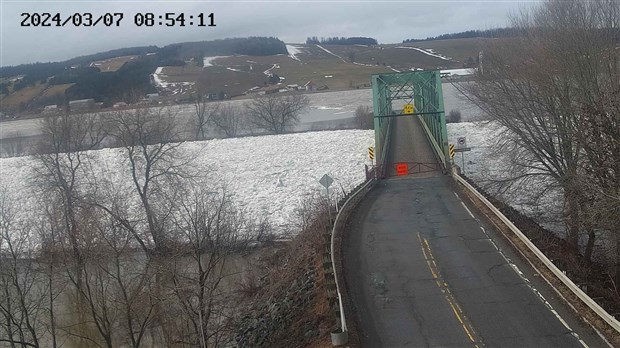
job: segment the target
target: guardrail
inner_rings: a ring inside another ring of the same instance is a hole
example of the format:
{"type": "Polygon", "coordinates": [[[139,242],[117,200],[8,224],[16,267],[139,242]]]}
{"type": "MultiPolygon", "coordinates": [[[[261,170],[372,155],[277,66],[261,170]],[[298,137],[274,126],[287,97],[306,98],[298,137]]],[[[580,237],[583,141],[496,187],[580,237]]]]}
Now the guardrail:
{"type": "Polygon", "coordinates": [[[331,233],[330,249],[331,261],[336,288],[340,318],[340,330],[331,333],[331,338],[333,346],[338,346],[346,344],[348,341],[348,332],[341,291],[341,280],[338,275],[335,255],[336,245],[336,235],[341,224],[346,221],[351,210],[351,208],[355,206],[354,200],[360,197],[371,189],[376,182],[377,178],[371,178],[359,186],[346,196],[334,221],[331,233]]]}
{"type": "Polygon", "coordinates": [[[502,213],[479,192],[457,173],[454,169],[452,173],[453,178],[471,192],[477,198],[510,229],[547,268],[570,290],[586,305],[612,328],[620,334],[620,322],[607,312],[582,290],[544,255],[544,253],[539,249],[502,213]]]}

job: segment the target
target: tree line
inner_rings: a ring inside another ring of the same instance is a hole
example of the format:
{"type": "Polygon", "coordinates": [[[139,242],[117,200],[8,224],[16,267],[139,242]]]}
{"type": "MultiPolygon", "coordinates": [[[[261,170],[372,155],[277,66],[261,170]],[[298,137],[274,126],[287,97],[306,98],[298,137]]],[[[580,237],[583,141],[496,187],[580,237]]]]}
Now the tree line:
{"type": "Polygon", "coordinates": [[[274,134],[282,134],[292,130],[300,121],[298,116],[308,108],[310,102],[308,97],[302,94],[277,95],[273,94],[255,98],[240,105],[218,102],[209,102],[205,95],[197,94],[194,98],[194,118],[190,121],[190,126],[196,139],[205,139],[209,129],[228,137],[235,137],[242,134],[253,134],[257,129],[274,134]]]}
{"type": "Polygon", "coordinates": [[[307,37],[306,44],[317,44],[340,45],[367,45],[369,46],[378,44],[377,40],[373,38],[367,37],[323,37],[319,38],[315,36],[311,37],[307,37]]]}
{"type": "Polygon", "coordinates": [[[415,42],[430,41],[452,39],[475,38],[479,37],[490,38],[497,38],[514,37],[519,36],[525,32],[521,28],[511,27],[507,27],[505,28],[498,28],[483,30],[470,30],[456,33],[444,34],[432,37],[428,37],[424,39],[406,39],[401,42],[404,43],[410,43],[415,42]]]}

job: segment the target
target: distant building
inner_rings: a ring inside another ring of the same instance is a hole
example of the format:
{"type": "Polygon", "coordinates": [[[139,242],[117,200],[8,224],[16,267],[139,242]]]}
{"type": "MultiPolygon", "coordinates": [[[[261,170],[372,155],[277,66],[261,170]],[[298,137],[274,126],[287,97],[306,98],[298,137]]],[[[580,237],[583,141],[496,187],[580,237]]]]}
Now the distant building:
{"type": "Polygon", "coordinates": [[[149,102],[158,102],[158,101],[160,97],[159,93],[151,93],[146,95],[146,100],[149,102]]]}
{"type": "Polygon", "coordinates": [[[85,99],[69,101],[69,109],[71,112],[82,111],[91,110],[95,107],[95,103],[94,99],[90,98],[91,99],[85,99]]]}
{"type": "Polygon", "coordinates": [[[261,89],[261,87],[257,86],[255,86],[251,88],[246,92],[249,93],[254,93],[261,89]]]}
{"type": "Polygon", "coordinates": [[[303,86],[306,91],[316,91],[317,87],[315,83],[311,80],[310,80],[303,86]]]}
{"type": "Polygon", "coordinates": [[[54,113],[58,112],[59,109],[57,105],[48,105],[44,107],[43,112],[43,113],[48,114],[54,113]]]}

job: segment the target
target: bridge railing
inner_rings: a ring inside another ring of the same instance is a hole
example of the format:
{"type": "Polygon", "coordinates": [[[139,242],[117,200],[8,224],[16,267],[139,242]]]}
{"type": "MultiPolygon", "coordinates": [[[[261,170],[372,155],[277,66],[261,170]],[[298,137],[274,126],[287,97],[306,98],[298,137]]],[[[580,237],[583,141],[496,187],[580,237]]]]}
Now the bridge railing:
{"type": "Polygon", "coordinates": [[[335,218],[331,232],[330,251],[331,265],[336,289],[337,301],[336,314],[338,318],[339,329],[331,333],[332,345],[338,346],[347,344],[349,335],[345,313],[345,307],[342,292],[343,285],[342,272],[341,242],[344,227],[349,216],[357,204],[367,192],[369,192],[376,183],[378,179],[373,174],[363,183],[359,185],[342,199],[338,205],[340,208],[335,218]]]}

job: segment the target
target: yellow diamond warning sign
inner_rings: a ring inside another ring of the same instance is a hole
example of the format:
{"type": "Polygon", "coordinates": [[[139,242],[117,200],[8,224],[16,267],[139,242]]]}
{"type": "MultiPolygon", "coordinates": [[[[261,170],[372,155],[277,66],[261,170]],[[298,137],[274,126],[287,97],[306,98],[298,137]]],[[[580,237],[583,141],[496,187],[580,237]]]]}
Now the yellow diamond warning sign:
{"type": "Polygon", "coordinates": [[[415,108],[413,104],[409,103],[407,104],[405,104],[403,108],[403,114],[413,114],[415,112],[415,108]]]}

